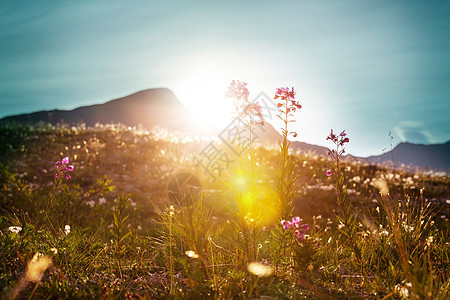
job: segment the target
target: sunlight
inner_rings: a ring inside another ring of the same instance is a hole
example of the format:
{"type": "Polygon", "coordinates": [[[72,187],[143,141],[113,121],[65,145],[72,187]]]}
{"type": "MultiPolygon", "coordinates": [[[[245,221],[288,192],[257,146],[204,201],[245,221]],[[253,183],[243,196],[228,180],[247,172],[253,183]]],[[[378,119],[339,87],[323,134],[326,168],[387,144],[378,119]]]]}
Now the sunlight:
{"type": "Polygon", "coordinates": [[[221,128],[227,126],[231,120],[231,100],[224,97],[231,79],[225,78],[219,72],[215,72],[216,65],[209,68],[205,67],[201,68],[197,68],[189,74],[177,91],[177,95],[179,98],[202,124],[209,127],[221,128]]]}

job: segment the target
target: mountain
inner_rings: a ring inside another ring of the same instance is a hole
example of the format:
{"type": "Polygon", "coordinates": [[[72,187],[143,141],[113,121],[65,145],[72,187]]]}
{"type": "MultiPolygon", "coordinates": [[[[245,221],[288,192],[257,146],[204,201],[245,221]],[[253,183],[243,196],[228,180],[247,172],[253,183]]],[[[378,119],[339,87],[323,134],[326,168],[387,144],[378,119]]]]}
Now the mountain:
{"type": "MultiPolygon", "coordinates": [[[[198,122],[196,118],[191,114],[187,108],[182,105],[171,90],[163,88],[145,90],[101,104],[80,107],[72,110],[59,110],[43,111],[6,117],[0,120],[0,122],[13,122],[31,124],[42,122],[50,123],[54,125],[58,123],[65,123],[71,125],[76,125],[84,122],[87,126],[93,126],[97,123],[121,123],[128,126],[134,126],[143,125],[144,128],[150,129],[156,126],[170,130],[170,131],[200,135],[217,136],[222,133],[224,138],[228,133],[228,130],[232,130],[232,127],[220,129],[210,128],[206,127],[198,122]]],[[[269,144],[277,144],[282,138],[280,134],[275,130],[271,124],[267,123],[262,127],[257,127],[256,132],[258,139],[269,144]]],[[[327,153],[327,148],[308,144],[300,142],[293,142],[291,147],[295,150],[315,151],[319,154],[327,153]]]]}
{"type": "Polygon", "coordinates": [[[392,167],[392,156],[393,154],[393,159],[396,166],[403,164],[408,167],[419,167],[423,169],[430,169],[448,172],[450,172],[450,141],[442,144],[433,144],[429,145],[415,144],[404,142],[397,145],[393,150],[378,156],[372,156],[365,158],[366,162],[377,164],[390,164],[392,167]]]}
{"type": "MultiPolygon", "coordinates": [[[[145,129],[151,129],[156,126],[175,132],[190,134],[212,136],[220,136],[225,137],[232,132],[232,127],[224,128],[219,130],[202,125],[179,101],[171,90],[164,88],[145,90],[101,104],[80,107],[72,110],[63,110],[41,111],[27,114],[5,117],[0,122],[36,123],[41,121],[53,124],[62,123],[73,125],[84,123],[88,126],[93,126],[97,123],[121,123],[128,126],[137,126],[141,124],[145,129]]],[[[434,145],[419,145],[407,143],[401,143],[393,149],[394,159],[397,166],[401,164],[418,166],[422,168],[426,168],[450,172],[450,141],[444,144],[434,145]]],[[[283,137],[267,122],[263,127],[257,127],[256,134],[257,138],[264,143],[277,144],[283,137]]],[[[292,141],[291,146],[294,151],[313,152],[319,155],[327,155],[328,148],[297,141],[292,141]]],[[[389,163],[392,159],[391,152],[380,155],[363,158],[358,158],[373,164],[389,163]]]]}
{"type": "Polygon", "coordinates": [[[56,125],[60,122],[72,125],[78,124],[83,122],[88,126],[93,126],[97,123],[120,123],[130,126],[136,126],[141,124],[148,129],[158,126],[174,131],[179,130],[185,132],[201,132],[205,131],[187,109],[181,104],[171,90],[163,88],[158,88],[141,91],[131,95],[110,101],[106,103],[80,107],[73,110],[62,110],[42,111],[26,114],[6,117],[0,120],[0,122],[6,122],[11,121],[21,123],[35,123],[42,121],[56,125]]]}

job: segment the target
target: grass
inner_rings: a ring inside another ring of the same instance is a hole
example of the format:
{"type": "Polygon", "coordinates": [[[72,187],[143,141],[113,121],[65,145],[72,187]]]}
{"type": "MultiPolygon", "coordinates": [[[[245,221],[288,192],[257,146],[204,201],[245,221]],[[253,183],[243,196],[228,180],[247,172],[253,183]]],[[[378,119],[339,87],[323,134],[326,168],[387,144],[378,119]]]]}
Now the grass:
{"type": "Polygon", "coordinates": [[[289,153],[289,171],[296,180],[290,184],[297,187],[288,197],[294,209],[286,220],[298,216],[310,226],[303,241],[298,240],[298,231],[282,229],[280,216],[272,213],[283,196],[281,183],[277,171],[280,167],[280,151],[256,145],[252,148],[251,175],[237,164],[223,170],[221,179],[212,183],[192,157],[203,149],[209,142],[113,125],[99,125],[93,128],[41,125],[32,126],[4,124],[0,126],[0,288],[3,299],[91,298],[116,299],[216,298],[221,299],[239,298],[372,299],[447,299],[449,295],[449,216],[450,182],[448,176],[429,173],[411,173],[366,165],[342,159],[338,185],[334,176],[326,177],[325,171],[332,168],[336,161],[310,153],[289,153]],[[171,179],[181,173],[193,174],[201,184],[201,192],[182,192],[169,200],[167,187],[171,179]],[[74,167],[71,179],[54,178],[55,162],[67,156],[74,167]],[[346,206],[338,205],[336,187],[342,200],[345,196],[346,206]],[[21,227],[20,232],[13,232],[12,226],[21,227]],[[246,176],[252,176],[249,187],[246,176]],[[65,225],[70,225],[70,232],[65,231],[65,225]]]}

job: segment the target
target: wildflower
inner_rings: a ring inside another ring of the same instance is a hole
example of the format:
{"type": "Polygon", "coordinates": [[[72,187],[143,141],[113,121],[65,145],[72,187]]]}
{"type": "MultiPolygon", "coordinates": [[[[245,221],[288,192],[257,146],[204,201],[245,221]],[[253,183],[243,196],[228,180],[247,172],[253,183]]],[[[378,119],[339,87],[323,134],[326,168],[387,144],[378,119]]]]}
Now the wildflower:
{"type": "Polygon", "coordinates": [[[70,233],[71,229],[70,225],[65,225],[64,229],[64,233],[67,235],[70,233]]]}
{"type": "Polygon", "coordinates": [[[228,98],[234,98],[238,100],[244,100],[246,103],[248,100],[249,92],[247,87],[247,83],[233,80],[230,85],[228,91],[225,96],[228,98]]]}
{"type": "Polygon", "coordinates": [[[10,231],[14,233],[19,233],[22,229],[22,227],[16,226],[11,226],[7,229],[10,231]]]}
{"type": "Polygon", "coordinates": [[[303,242],[304,241],[306,232],[310,229],[308,224],[301,224],[302,220],[303,221],[300,217],[296,216],[298,217],[293,217],[291,221],[282,220],[281,223],[284,229],[286,230],[293,229],[293,233],[297,238],[299,242],[303,242]]]}
{"type": "Polygon", "coordinates": [[[327,170],[326,172],[326,176],[331,176],[332,172],[331,170],[327,170]]]}
{"type": "Polygon", "coordinates": [[[301,218],[297,216],[298,217],[293,217],[292,219],[292,223],[296,226],[295,227],[299,228],[299,225],[302,220],[301,218]]]}
{"type": "Polygon", "coordinates": [[[283,229],[290,229],[292,227],[293,223],[289,221],[283,220],[282,219],[281,223],[283,227],[283,229]]]}
{"type": "MultiPolygon", "coordinates": [[[[55,173],[55,179],[64,174],[65,172],[74,170],[74,166],[73,165],[69,165],[69,157],[66,157],[61,160],[61,162],[57,161],[55,165],[56,165],[57,169],[59,169],[59,173],[55,173]]],[[[71,179],[71,175],[67,174],[65,176],[67,180],[71,179]]]]}
{"type": "MultiPolygon", "coordinates": [[[[295,111],[295,107],[296,108],[300,109],[302,107],[299,103],[294,100],[296,94],[293,87],[292,88],[290,91],[288,87],[285,88],[281,87],[282,88],[277,88],[277,90],[275,94],[275,99],[281,98],[282,101],[291,101],[291,103],[293,111],[295,111]]],[[[279,104],[278,107],[281,107],[279,104]]]]}
{"type": "Polygon", "coordinates": [[[244,107],[243,115],[244,114],[250,117],[250,120],[251,124],[258,124],[262,126],[264,125],[264,123],[261,106],[260,105],[258,102],[256,102],[249,104],[244,107]],[[259,120],[259,121],[256,122],[252,120],[253,115],[254,116],[257,116],[259,120]]]}

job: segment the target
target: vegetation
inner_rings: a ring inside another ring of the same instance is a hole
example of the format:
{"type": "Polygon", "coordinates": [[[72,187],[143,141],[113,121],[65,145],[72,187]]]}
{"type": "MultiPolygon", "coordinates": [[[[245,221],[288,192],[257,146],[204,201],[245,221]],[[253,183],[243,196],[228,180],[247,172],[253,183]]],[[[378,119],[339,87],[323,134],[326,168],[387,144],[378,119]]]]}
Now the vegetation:
{"type": "MultiPolygon", "coordinates": [[[[295,298],[449,299],[449,273],[449,176],[431,172],[414,174],[372,166],[346,160],[341,151],[348,138],[345,132],[328,136],[336,148],[328,158],[309,153],[291,153],[287,137],[291,132],[288,127],[293,107],[300,108],[291,89],[279,89],[281,115],[285,116],[284,140],[278,149],[258,145],[252,131],[262,123],[259,107],[238,106],[239,112],[246,112],[237,127],[247,127],[247,132],[239,132],[239,158],[233,163],[222,158],[225,168],[210,170],[221,180],[210,182],[211,176],[192,158],[212,142],[176,136],[158,131],[148,132],[115,124],[94,127],[40,124],[32,126],[13,124],[0,124],[0,258],[0,288],[3,298],[101,298],[105,299],[202,298],[295,298]],[[177,191],[167,187],[181,172],[196,177],[202,186],[177,182],[177,191]]],[[[246,94],[245,87],[238,82],[233,84],[241,96],[246,94]]]]}

